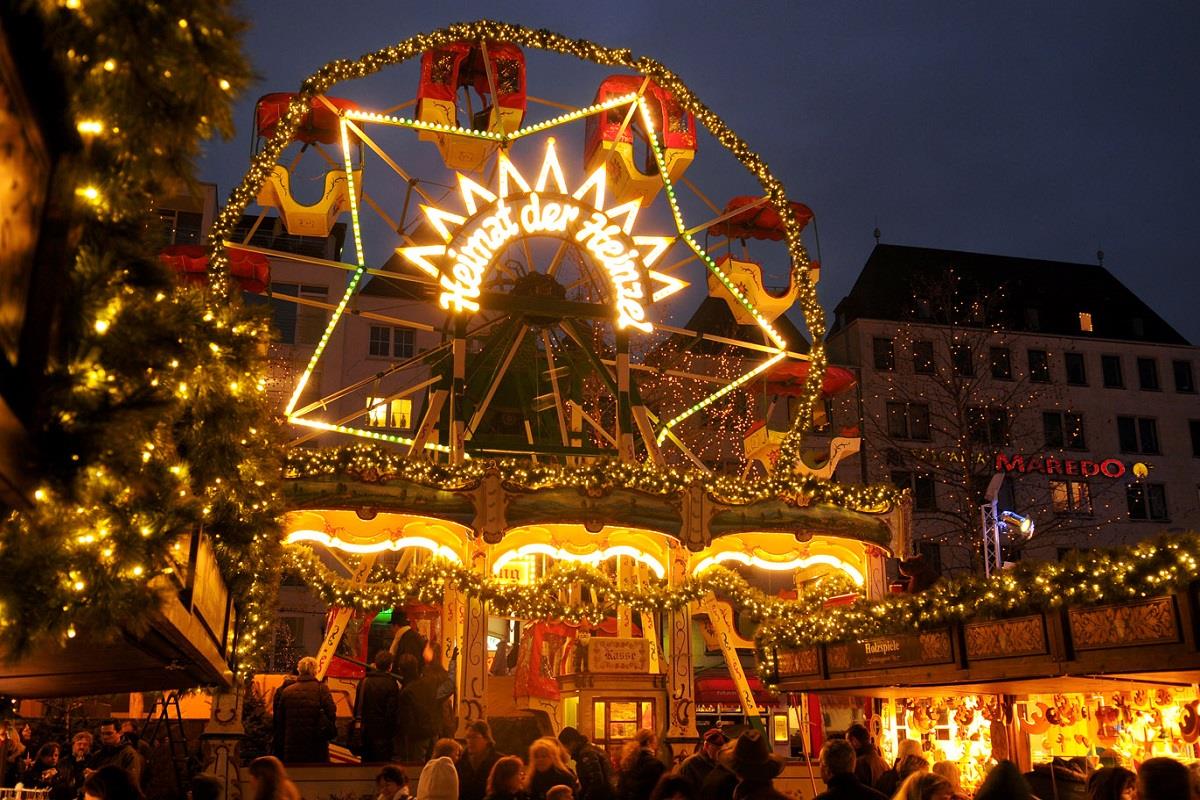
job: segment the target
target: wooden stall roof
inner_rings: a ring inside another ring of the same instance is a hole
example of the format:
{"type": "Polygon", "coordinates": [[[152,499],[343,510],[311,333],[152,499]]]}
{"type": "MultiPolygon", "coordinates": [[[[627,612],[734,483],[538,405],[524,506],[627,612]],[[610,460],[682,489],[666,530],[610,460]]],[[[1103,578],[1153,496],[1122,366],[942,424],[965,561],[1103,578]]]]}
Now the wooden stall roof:
{"type": "Polygon", "coordinates": [[[1192,684],[1200,681],[1200,640],[1196,610],[1200,599],[1195,585],[1177,594],[1125,603],[1091,607],[1070,607],[1050,612],[1000,620],[971,620],[936,630],[760,653],[768,680],[782,691],[817,691],[882,696],[909,696],[922,687],[938,687],[939,691],[1019,693],[1098,690],[1140,684],[1192,684]]]}

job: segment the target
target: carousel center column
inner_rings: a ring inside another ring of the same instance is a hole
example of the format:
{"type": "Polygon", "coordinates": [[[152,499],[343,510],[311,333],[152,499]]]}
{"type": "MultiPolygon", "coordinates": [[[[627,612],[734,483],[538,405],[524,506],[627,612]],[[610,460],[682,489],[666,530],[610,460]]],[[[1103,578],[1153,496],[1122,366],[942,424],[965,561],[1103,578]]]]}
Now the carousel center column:
{"type": "MultiPolygon", "coordinates": [[[[666,663],[668,680],[666,741],[673,752],[688,753],[698,738],[695,715],[694,688],[694,669],[691,645],[691,603],[666,613],[665,635],[667,656],[666,663]]],[[[682,544],[671,540],[669,581],[672,587],[680,586],[687,578],[689,552],[682,544]]]]}
{"type": "MultiPolygon", "coordinates": [[[[457,596],[454,613],[457,618],[455,644],[460,650],[457,680],[458,692],[457,714],[458,722],[456,736],[464,739],[469,723],[487,719],[487,604],[477,596],[465,596],[455,592],[457,596]]],[[[470,544],[470,569],[480,575],[486,575],[488,564],[487,544],[482,537],[476,537],[470,544]]],[[[447,609],[450,605],[450,598],[447,592],[447,609]]]]}

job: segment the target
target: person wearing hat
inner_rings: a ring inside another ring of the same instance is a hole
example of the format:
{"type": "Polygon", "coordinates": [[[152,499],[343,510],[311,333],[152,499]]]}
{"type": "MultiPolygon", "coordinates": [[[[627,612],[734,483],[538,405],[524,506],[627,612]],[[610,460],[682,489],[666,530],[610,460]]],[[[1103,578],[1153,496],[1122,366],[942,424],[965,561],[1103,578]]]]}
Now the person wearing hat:
{"type": "Polygon", "coordinates": [[[459,796],[459,786],[458,775],[454,763],[461,754],[461,747],[454,739],[440,739],[434,746],[431,759],[424,766],[419,776],[416,796],[417,800],[457,800],[459,796]]]}
{"type": "Polygon", "coordinates": [[[709,774],[717,765],[717,758],[721,748],[728,740],[718,727],[707,729],[703,735],[699,751],[688,757],[684,760],[678,769],[678,774],[689,781],[697,791],[703,786],[705,780],[709,774]]]}
{"type": "Polygon", "coordinates": [[[773,785],[773,780],[781,774],[784,766],[783,760],[772,752],[760,731],[752,730],[742,734],[735,744],[731,768],[739,780],[733,794],[733,800],[788,800],[787,796],[776,790],[773,785]]]}
{"type": "Polygon", "coordinates": [[[587,737],[573,727],[567,725],[559,732],[558,739],[570,754],[575,764],[575,768],[580,788],[575,800],[613,800],[614,794],[611,760],[607,753],[590,742],[587,737]]]}

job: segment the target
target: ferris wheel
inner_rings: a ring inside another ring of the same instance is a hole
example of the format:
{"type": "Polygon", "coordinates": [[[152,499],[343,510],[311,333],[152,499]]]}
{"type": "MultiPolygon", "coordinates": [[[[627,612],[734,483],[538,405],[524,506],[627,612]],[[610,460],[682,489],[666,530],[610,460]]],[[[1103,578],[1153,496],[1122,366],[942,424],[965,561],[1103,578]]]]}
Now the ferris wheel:
{"type": "MultiPolygon", "coordinates": [[[[252,166],[216,224],[216,258],[288,260],[294,256],[251,244],[254,227],[240,240],[232,238],[236,220],[255,202],[262,217],[273,211],[291,236],[326,237],[343,222],[348,240],[342,262],[306,259],[347,277],[326,306],[328,322],[289,390],[284,415],[298,428],[390,442],[415,457],[459,461],[480,457],[516,456],[572,462],[599,457],[706,466],[684,434],[689,419],[768,379],[786,365],[807,362],[784,314],[796,299],[814,306],[819,266],[809,263],[800,236],[812,212],[785,199],[763,163],[671,73],[650,59],[515,26],[480,21],[411,40],[355,62],[335,62],[313,76],[298,94],[268,94],[255,106],[256,152],[252,166]],[[424,345],[378,369],[316,392],[312,384],[344,327],[363,315],[417,332],[424,345]],[[705,160],[741,163],[742,193],[725,205],[710,200],[726,182],[706,176],[705,160]],[[420,398],[405,430],[381,430],[371,416],[394,398],[420,398]],[[553,53],[577,56],[596,65],[589,90],[561,78],[553,53]],[[356,84],[407,62],[420,64],[410,83],[356,93],[356,84]],[[714,302],[731,323],[719,332],[687,327],[688,308],[714,302]],[[702,341],[726,354],[723,370],[704,359],[680,359],[676,352],[702,341]],[[366,298],[386,287],[406,300],[401,311],[371,310],[366,298]],[[784,290],[767,289],[767,269],[789,281],[784,290]],[[320,199],[303,203],[304,183],[316,183],[320,199]],[[677,389],[665,398],[664,375],[677,389]]],[[[270,293],[283,303],[306,301],[270,293]]]]}

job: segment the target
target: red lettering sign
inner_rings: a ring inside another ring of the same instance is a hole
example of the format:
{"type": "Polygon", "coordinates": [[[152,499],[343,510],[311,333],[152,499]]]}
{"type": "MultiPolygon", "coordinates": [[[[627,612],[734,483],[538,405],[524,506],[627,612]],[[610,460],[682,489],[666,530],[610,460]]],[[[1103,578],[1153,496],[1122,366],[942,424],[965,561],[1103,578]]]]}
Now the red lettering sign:
{"type": "Polygon", "coordinates": [[[997,452],[995,459],[995,472],[1024,474],[1036,472],[1051,475],[1060,475],[1090,477],[1101,475],[1111,479],[1121,478],[1127,472],[1127,465],[1118,458],[1107,458],[1100,462],[1089,460],[1062,459],[1052,456],[1026,456],[1019,454],[1010,455],[997,452]]]}

